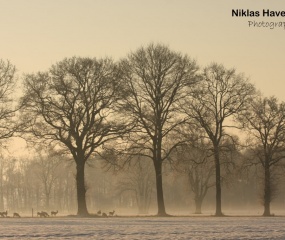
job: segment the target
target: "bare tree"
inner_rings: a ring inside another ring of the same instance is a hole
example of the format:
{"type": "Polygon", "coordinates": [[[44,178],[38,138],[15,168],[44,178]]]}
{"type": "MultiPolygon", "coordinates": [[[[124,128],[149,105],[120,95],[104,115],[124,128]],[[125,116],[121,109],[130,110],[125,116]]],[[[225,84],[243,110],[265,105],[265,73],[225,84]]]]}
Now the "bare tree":
{"type": "Polygon", "coordinates": [[[192,145],[192,146],[188,144],[177,148],[176,162],[175,167],[178,172],[186,174],[188,179],[189,185],[191,190],[194,194],[195,208],[196,206],[195,214],[202,214],[202,205],[203,201],[209,189],[215,185],[214,180],[215,171],[215,167],[212,160],[212,154],[207,143],[200,141],[199,144],[192,145]]]}
{"type": "Polygon", "coordinates": [[[21,126],[16,120],[15,122],[15,116],[20,107],[15,105],[15,99],[13,98],[16,86],[16,75],[15,77],[16,70],[15,66],[8,61],[4,61],[0,59],[0,139],[6,139],[12,137],[14,133],[20,130],[21,126]]]}
{"type": "Polygon", "coordinates": [[[249,134],[248,145],[250,153],[254,156],[249,163],[259,165],[263,168],[263,182],[264,190],[262,196],[262,202],[264,206],[264,216],[270,216],[270,204],[276,193],[276,179],[277,175],[273,172],[276,172],[276,168],[285,157],[285,102],[279,103],[275,97],[265,98],[258,96],[255,100],[251,102],[250,107],[239,117],[245,129],[249,134]]]}
{"type": "Polygon", "coordinates": [[[188,56],[183,56],[180,54],[169,50],[166,46],[151,44],[145,48],[141,48],[135,52],[130,54],[127,59],[121,61],[121,66],[126,86],[125,92],[126,97],[122,103],[122,110],[131,120],[135,127],[132,132],[128,137],[130,154],[142,155],[152,159],[155,168],[158,212],[157,216],[162,216],[166,215],[163,193],[162,178],[162,164],[168,157],[171,152],[180,141],[175,142],[170,140],[170,135],[176,131],[178,126],[184,122],[183,117],[178,114],[178,101],[185,96],[185,88],[194,84],[197,67],[195,61],[190,60],[188,56]]]}
{"type": "MultiPolygon", "coordinates": [[[[18,111],[22,105],[17,105],[15,98],[16,98],[15,92],[17,80],[16,75],[16,67],[9,61],[5,61],[0,59],[0,140],[1,140],[0,144],[1,148],[5,148],[4,144],[6,140],[14,136],[16,132],[18,132],[22,129],[23,125],[17,121],[16,115],[18,111]]],[[[4,162],[2,152],[1,157],[2,159],[0,165],[1,165],[0,176],[1,180],[0,181],[0,186],[1,190],[0,197],[0,207],[4,207],[3,196],[3,190],[4,162]]],[[[12,163],[15,160],[11,160],[12,163]]]]}
{"type": "Polygon", "coordinates": [[[140,159],[133,159],[130,164],[130,165],[126,170],[122,171],[122,175],[118,183],[116,188],[117,190],[117,194],[121,194],[126,191],[130,191],[130,192],[134,193],[136,201],[138,208],[138,212],[141,214],[147,214],[149,209],[154,188],[154,178],[153,180],[154,173],[151,161],[150,159],[145,159],[138,157],[140,159]]]}
{"type": "Polygon", "coordinates": [[[85,164],[93,153],[100,151],[100,147],[108,141],[117,137],[118,133],[123,127],[118,124],[119,119],[114,117],[114,106],[117,102],[120,91],[120,83],[119,72],[115,64],[109,59],[98,60],[94,59],[73,57],[62,61],[53,66],[48,72],[28,75],[25,78],[25,94],[22,101],[26,103],[25,112],[25,118],[29,119],[30,123],[29,132],[40,140],[52,141],[58,143],[72,155],[76,165],[76,181],[77,187],[78,215],[83,216],[88,215],[86,203],[85,169],[85,164]]]}
{"type": "Polygon", "coordinates": [[[7,206],[6,204],[7,209],[13,209],[17,208],[17,203],[16,203],[18,199],[17,184],[17,178],[18,174],[16,164],[17,161],[14,157],[13,159],[9,159],[9,161],[7,161],[7,163],[5,171],[5,188],[6,192],[7,206]]]}
{"type": "Polygon", "coordinates": [[[4,208],[4,173],[5,175],[4,170],[5,169],[7,164],[1,151],[0,153],[0,209],[3,210],[4,208]]]}
{"type": "Polygon", "coordinates": [[[56,179],[59,177],[60,173],[58,170],[58,168],[61,162],[60,156],[59,154],[57,155],[56,151],[53,149],[49,147],[41,147],[37,149],[37,152],[35,162],[36,170],[35,174],[37,175],[40,180],[43,187],[43,191],[45,196],[45,206],[48,211],[50,207],[50,197],[52,192],[52,188],[54,187],[56,179]]]}
{"type": "Polygon", "coordinates": [[[254,87],[241,75],[236,73],[234,69],[226,69],[224,66],[216,64],[212,64],[205,68],[201,75],[201,81],[188,91],[189,97],[187,100],[181,102],[181,107],[190,120],[193,125],[203,129],[207,137],[212,144],[212,150],[214,157],[216,181],[216,216],[221,216],[222,215],[221,170],[221,162],[222,142],[226,136],[229,136],[225,129],[231,127],[230,123],[234,116],[245,108],[249,102],[254,92],[254,87]]]}
{"type": "MultiPolygon", "coordinates": [[[[0,144],[1,148],[5,148],[4,143],[6,140],[14,136],[18,132],[23,129],[24,125],[17,120],[16,116],[18,111],[22,105],[17,105],[15,98],[15,92],[17,80],[16,77],[16,67],[9,62],[10,61],[5,61],[0,59],[0,140],[1,140],[0,144]]],[[[0,165],[1,165],[0,176],[1,180],[0,181],[0,207],[4,207],[3,194],[3,174],[4,176],[3,167],[4,169],[3,162],[4,164],[2,152],[0,157],[2,158],[0,165]]]]}

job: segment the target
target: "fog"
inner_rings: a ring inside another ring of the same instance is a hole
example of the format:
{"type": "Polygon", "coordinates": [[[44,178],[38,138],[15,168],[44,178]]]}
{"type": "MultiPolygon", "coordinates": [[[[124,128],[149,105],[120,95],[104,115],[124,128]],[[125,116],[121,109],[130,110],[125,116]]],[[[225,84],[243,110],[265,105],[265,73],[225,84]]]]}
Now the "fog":
{"type": "MultiPolygon", "coordinates": [[[[37,216],[37,212],[45,211],[49,213],[58,210],[57,216],[63,216],[76,215],[77,211],[75,168],[73,161],[61,156],[43,156],[39,154],[27,160],[20,157],[12,159],[1,158],[1,203],[1,211],[8,211],[8,216],[12,217],[14,212],[26,217],[37,216]]],[[[120,170],[108,169],[105,161],[94,159],[86,167],[87,206],[89,213],[97,215],[98,210],[107,214],[115,210],[114,216],[151,216],[157,214],[157,208],[154,171],[151,161],[147,159],[138,167],[137,162],[120,170]],[[143,182],[150,190],[147,194],[138,196],[139,189],[143,182]],[[149,172],[147,178],[145,170],[149,172]]],[[[175,171],[169,164],[165,164],[163,172],[163,185],[166,209],[166,213],[177,216],[210,216],[215,214],[215,188],[211,186],[203,201],[201,214],[195,214],[195,196],[191,189],[188,176],[183,173],[175,171]]],[[[225,215],[255,215],[263,215],[263,206],[261,202],[262,185],[258,176],[254,170],[248,176],[236,175],[236,171],[232,171],[222,185],[222,210],[225,215]]],[[[285,215],[285,192],[281,185],[285,179],[280,179],[278,193],[271,203],[271,212],[275,215],[285,215]]]]}

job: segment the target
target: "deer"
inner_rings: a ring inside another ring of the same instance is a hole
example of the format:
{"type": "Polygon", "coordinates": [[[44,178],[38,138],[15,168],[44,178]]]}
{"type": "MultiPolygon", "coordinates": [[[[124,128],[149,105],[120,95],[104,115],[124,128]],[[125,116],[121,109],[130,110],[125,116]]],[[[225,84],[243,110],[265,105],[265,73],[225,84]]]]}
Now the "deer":
{"type": "Polygon", "coordinates": [[[49,214],[46,212],[42,211],[41,213],[42,213],[44,217],[49,217],[49,214]]]}
{"type": "Polygon", "coordinates": [[[109,212],[109,216],[113,216],[115,212],[115,210],[111,211],[113,212],[109,212]]]}
{"type": "Polygon", "coordinates": [[[101,210],[99,210],[98,212],[97,210],[97,215],[101,215],[101,210]]]}
{"type": "Polygon", "coordinates": [[[43,213],[41,212],[37,212],[37,216],[41,217],[45,217],[43,213]]]}
{"type": "Polygon", "coordinates": [[[7,217],[8,213],[7,210],[4,212],[0,212],[1,217],[7,217]]]}
{"type": "Polygon", "coordinates": [[[56,216],[58,212],[58,210],[56,211],[51,211],[51,216],[56,216]]]}
{"type": "Polygon", "coordinates": [[[108,217],[106,213],[103,212],[102,215],[102,217],[108,217]]]}
{"type": "Polygon", "coordinates": [[[43,211],[41,212],[37,212],[37,216],[42,217],[49,217],[48,213],[47,213],[43,211]]]}
{"type": "Polygon", "coordinates": [[[13,217],[16,217],[20,218],[21,216],[17,213],[13,213],[13,217]]]}

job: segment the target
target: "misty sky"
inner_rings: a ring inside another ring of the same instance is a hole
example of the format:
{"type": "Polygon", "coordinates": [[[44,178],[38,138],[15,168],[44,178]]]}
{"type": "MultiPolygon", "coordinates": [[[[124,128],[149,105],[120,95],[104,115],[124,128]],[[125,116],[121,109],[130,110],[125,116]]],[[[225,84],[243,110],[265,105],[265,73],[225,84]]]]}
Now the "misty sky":
{"type": "Polygon", "coordinates": [[[51,65],[64,58],[73,56],[94,57],[112,57],[116,60],[127,55],[131,51],[151,42],[167,44],[171,49],[186,53],[196,59],[200,65],[204,66],[214,61],[222,63],[227,67],[235,67],[240,72],[244,72],[265,95],[276,95],[280,100],[285,100],[284,88],[285,84],[284,58],[285,48],[285,28],[271,30],[267,28],[248,28],[248,20],[265,21],[285,21],[285,17],[262,18],[236,17],[231,16],[232,9],[242,9],[259,10],[268,9],[276,11],[285,10],[285,2],[278,0],[186,0],[55,0],[0,0],[0,58],[10,60],[18,69],[20,74],[40,71],[48,69],[51,65]]]}

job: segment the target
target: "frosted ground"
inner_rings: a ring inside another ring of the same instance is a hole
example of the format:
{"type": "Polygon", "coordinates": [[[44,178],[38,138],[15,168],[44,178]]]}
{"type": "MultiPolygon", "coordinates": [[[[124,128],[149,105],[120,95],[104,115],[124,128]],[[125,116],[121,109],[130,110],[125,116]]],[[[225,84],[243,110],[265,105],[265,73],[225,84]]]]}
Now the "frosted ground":
{"type": "Polygon", "coordinates": [[[261,217],[224,217],[220,218],[212,217],[169,217],[165,218],[147,217],[137,217],[87,218],[82,219],[74,218],[62,218],[21,218],[17,219],[13,218],[0,218],[0,239],[285,239],[285,217],[271,217],[267,218],[261,217]]]}

